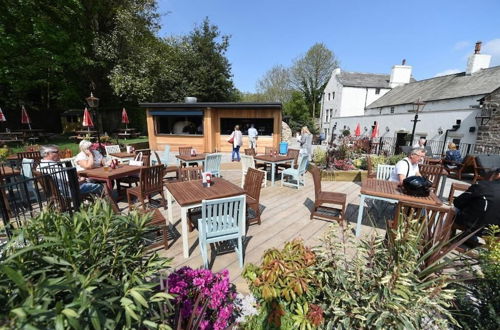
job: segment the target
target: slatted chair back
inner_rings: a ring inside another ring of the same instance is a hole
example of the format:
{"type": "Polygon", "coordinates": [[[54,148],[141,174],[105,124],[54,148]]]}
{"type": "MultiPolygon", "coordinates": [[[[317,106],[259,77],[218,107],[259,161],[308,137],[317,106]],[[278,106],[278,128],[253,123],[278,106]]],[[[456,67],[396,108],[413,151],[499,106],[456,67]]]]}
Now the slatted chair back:
{"type": "Polygon", "coordinates": [[[170,153],[170,145],[165,145],[164,148],[163,152],[161,153],[159,157],[158,158],[158,154],[155,152],[156,156],[156,160],[159,164],[164,163],[162,164],[168,165],[170,153]]]}
{"type": "Polygon", "coordinates": [[[444,243],[449,242],[451,237],[455,216],[455,212],[453,208],[438,206],[429,206],[415,203],[403,202],[399,202],[397,206],[395,216],[390,227],[395,230],[400,221],[413,221],[415,220],[427,222],[423,234],[423,242],[424,242],[422,254],[429,252],[431,248],[437,250],[429,255],[425,262],[428,266],[433,263],[443,255],[450,251],[454,247],[445,246],[444,243]]]}
{"type": "Polygon", "coordinates": [[[256,156],[256,152],[255,149],[251,148],[247,148],[249,149],[244,149],[244,151],[245,155],[250,156],[256,156]]]}
{"type": "Polygon", "coordinates": [[[274,147],[265,147],[265,154],[268,155],[275,154],[273,153],[277,152],[277,149],[274,147]]]}
{"type": "Polygon", "coordinates": [[[162,165],[162,162],[160,157],[156,151],[153,152],[155,159],[154,161],[153,159],[153,165],[162,165]]]}
{"type": "Polygon", "coordinates": [[[197,180],[202,179],[202,168],[196,167],[188,167],[184,168],[178,168],[178,172],[177,177],[179,181],[186,181],[197,180]]]}
{"type": "Polygon", "coordinates": [[[368,155],[366,156],[367,164],[367,177],[370,178],[374,178],[376,177],[376,173],[374,173],[373,168],[372,160],[370,155],[368,155]]]}
{"type": "Polygon", "coordinates": [[[264,178],[265,172],[252,168],[248,168],[245,178],[243,189],[245,190],[246,194],[254,199],[258,202],[259,201],[262,184],[264,178]]]}
{"type": "Polygon", "coordinates": [[[300,176],[304,175],[307,169],[308,161],[308,157],[307,155],[299,158],[298,172],[299,176],[300,176]]]}
{"type": "Polygon", "coordinates": [[[73,157],[73,155],[72,151],[68,148],[65,149],[60,151],[60,158],[63,159],[68,159],[73,157]]]}
{"type": "Polygon", "coordinates": [[[26,151],[24,152],[18,152],[17,154],[17,158],[19,162],[21,162],[23,158],[29,159],[33,159],[35,161],[35,165],[38,165],[42,158],[42,157],[39,151],[26,151]]]}
{"type": "Polygon", "coordinates": [[[432,184],[431,188],[435,190],[437,192],[440,181],[443,169],[440,165],[419,164],[419,171],[422,176],[432,182],[432,184]]]}
{"type": "Polygon", "coordinates": [[[311,167],[310,165],[309,171],[312,175],[314,183],[315,199],[316,200],[318,200],[321,192],[321,176],[320,169],[316,166],[312,165],[311,167]]]}
{"type": "Polygon", "coordinates": [[[383,180],[387,180],[390,178],[391,174],[395,169],[395,165],[379,164],[377,167],[376,179],[383,180]]]}
{"type": "Polygon", "coordinates": [[[245,209],[245,196],[234,197],[202,201],[201,212],[202,216],[198,220],[199,237],[201,253],[205,268],[208,268],[208,257],[207,244],[223,241],[237,239],[237,252],[239,256],[240,268],[243,264],[242,225],[244,225],[245,217],[244,211],[245,209]]]}
{"type": "Polygon", "coordinates": [[[163,190],[163,186],[164,166],[161,164],[153,166],[147,167],[142,167],[140,171],[140,182],[141,192],[145,195],[155,192],[161,191],[163,190]]]}
{"type": "Polygon", "coordinates": [[[106,154],[108,155],[112,153],[119,153],[121,152],[120,147],[119,145],[106,145],[105,148],[106,154]]]}
{"type": "Polygon", "coordinates": [[[39,151],[40,149],[40,145],[29,145],[31,146],[26,146],[25,149],[26,152],[30,152],[39,151]]]}
{"type": "Polygon", "coordinates": [[[300,150],[298,149],[288,149],[287,154],[287,156],[292,157],[294,157],[294,167],[297,167],[298,165],[298,160],[300,152],[300,150]]]}
{"type": "Polygon", "coordinates": [[[222,154],[207,154],[205,158],[204,167],[204,171],[207,172],[211,172],[213,176],[214,175],[218,177],[220,177],[222,154]]]}
{"type": "Polygon", "coordinates": [[[253,156],[249,155],[241,155],[241,160],[242,170],[243,174],[246,174],[249,168],[255,168],[255,161],[253,156]]]}
{"type": "Polygon", "coordinates": [[[191,154],[192,146],[188,146],[190,147],[179,147],[179,155],[185,155],[190,156],[191,154]]]}

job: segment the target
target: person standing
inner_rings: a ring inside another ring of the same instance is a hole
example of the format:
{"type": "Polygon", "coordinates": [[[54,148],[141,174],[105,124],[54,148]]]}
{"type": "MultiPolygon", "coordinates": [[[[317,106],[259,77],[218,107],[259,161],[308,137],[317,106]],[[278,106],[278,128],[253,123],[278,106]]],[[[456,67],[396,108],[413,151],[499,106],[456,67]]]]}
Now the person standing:
{"type": "Polygon", "coordinates": [[[232,161],[240,161],[240,155],[239,150],[242,144],[242,133],[240,130],[239,125],[236,125],[233,132],[232,132],[228,141],[228,142],[232,143],[233,147],[232,152],[232,161]]]}
{"type": "Polygon", "coordinates": [[[301,131],[300,146],[301,146],[300,153],[303,156],[307,156],[309,161],[311,161],[312,153],[312,135],[307,127],[308,126],[304,126],[301,131]]]}
{"type": "Polygon", "coordinates": [[[249,148],[256,149],[257,147],[257,141],[258,131],[254,128],[254,124],[251,124],[250,128],[248,129],[249,147],[249,148]]]}
{"type": "Polygon", "coordinates": [[[397,162],[393,171],[391,174],[390,181],[397,182],[402,185],[404,179],[411,176],[421,176],[419,172],[419,164],[420,160],[424,157],[425,153],[425,149],[418,147],[416,148],[412,148],[407,157],[397,162]]]}

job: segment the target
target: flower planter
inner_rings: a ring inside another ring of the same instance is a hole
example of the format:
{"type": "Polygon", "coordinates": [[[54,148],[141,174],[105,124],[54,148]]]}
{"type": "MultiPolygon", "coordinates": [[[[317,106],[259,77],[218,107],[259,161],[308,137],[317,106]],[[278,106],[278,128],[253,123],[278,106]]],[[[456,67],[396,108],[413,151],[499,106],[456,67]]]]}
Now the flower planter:
{"type": "Polygon", "coordinates": [[[363,170],[352,170],[348,171],[334,170],[321,170],[321,179],[324,181],[341,181],[358,182],[363,180],[367,178],[367,171],[363,170]]]}

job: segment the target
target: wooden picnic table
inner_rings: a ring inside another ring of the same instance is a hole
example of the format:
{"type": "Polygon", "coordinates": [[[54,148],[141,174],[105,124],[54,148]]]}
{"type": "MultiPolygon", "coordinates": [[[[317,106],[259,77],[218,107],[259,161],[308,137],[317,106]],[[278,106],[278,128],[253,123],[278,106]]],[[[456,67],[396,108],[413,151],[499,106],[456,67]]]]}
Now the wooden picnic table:
{"type": "MultiPolygon", "coordinates": [[[[202,180],[196,180],[168,183],[165,185],[167,190],[168,220],[172,226],[174,222],[172,213],[173,199],[181,206],[181,226],[183,246],[183,253],[185,258],[189,258],[188,224],[187,213],[189,209],[200,207],[203,200],[206,200],[245,195],[245,191],[240,187],[222,178],[212,177],[212,186],[208,187],[203,186],[202,180]]],[[[246,220],[241,223],[243,235],[245,235],[246,225],[246,220]]],[[[246,210],[244,209],[242,214],[246,214],[246,210]]],[[[243,207],[245,207],[245,202],[243,207]]]]}
{"type": "Polygon", "coordinates": [[[275,174],[276,166],[277,164],[281,164],[289,162],[291,162],[293,169],[295,158],[294,156],[280,155],[258,155],[253,158],[256,160],[258,160],[271,164],[271,184],[273,187],[275,180],[275,174]]]}
{"type": "Polygon", "coordinates": [[[358,216],[356,228],[356,236],[359,236],[360,233],[365,201],[366,198],[376,199],[386,201],[391,203],[395,203],[402,201],[422,204],[432,206],[437,206],[442,205],[442,202],[432,190],[428,197],[418,197],[409,195],[404,193],[398,184],[399,183],[385,180],[372,179],[368,179],[364,181],[363,180],[360,192],[360,200],[358,216]]]}
{"type": "Polygon", "coordinates": [[[8,178],[15,176],[20,175],[20,170],[13,168],[9,166],[2,165],[1,167],[0,165],[0,177],[1,179],[8,178]]]}
{"type": "Polygon", "coordinates": [[[121,159],[128,158],[134,158],[136,154],[124,152],[120,152],[118,153],[110,153],[109,155],[113,157],[121,159]]]}
{"type": "Polygon", "coordinates": [[[203,166],[204,164],[204,163],[206,155],[205,153],[200,153],[202,154],[196,154],[196,156],[188,155],[176,155],[176,157],[179,161],[179,165],[182,166],[182,163],[197,162],[201,162],[203,166]]]}
{"type": "Polygon", "coordinates": [[[139,174],[141,166],[119,165],[118,168],[112,169],[109,166],[107,170],[103,167],[94,168],[77,172],[79,176],[100,181],[104,181],[106,184],[106,188],[110,197],[113,187],[113,181],[122,178],[130,176],[139,174]]]}

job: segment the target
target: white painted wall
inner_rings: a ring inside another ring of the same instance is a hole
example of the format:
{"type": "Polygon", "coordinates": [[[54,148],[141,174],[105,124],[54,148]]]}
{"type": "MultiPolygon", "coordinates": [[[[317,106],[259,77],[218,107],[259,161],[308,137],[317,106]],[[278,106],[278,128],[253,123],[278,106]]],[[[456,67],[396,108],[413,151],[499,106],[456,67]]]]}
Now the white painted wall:
{"type": "MultiPolygon", "coordinates": [[[[461,126],[458,131],[449,133],[448,137],[460,137],[462,143],[475,143],[477,134],[477,125],[474,117],[479,113],[480,109],[469,109],[467,110],[451,110],[435,112],[424,112],[419,114],[419,121],[416,127],[416,136],[420,135],[427,136],[427,139],[440,140],[444,140],[444,134],[438,135],[438,129],[442,128],[443,132],[447,129],[451,129],[458,119],[462,120],[461,126]],[[476,132],[472,133],[468,132],[470,127],[476,127],[476,132]]],[[[406,113],[402,114],[395,114],[371,115],[347,117],[338,117],[332,119],[332,124],[337,123],[337,128],[336,133],[340,133],[345,126],[350,128],[352,135],[358,123],[361,125],[362,132],[368,137],[371,133],[371,127],[376,120],[379,124],[379,137],[396,137],[397,131],[405,131],[411,134],[413,125],[414,113],[406,113]],[[365,132],[364,127],[369,129],[365,132]],[[389,132],[385,131],[388,126],[389,132]]]]}
{"type": "MultiPolygon", "coordinates": [[[[467,110],[471,109],[471,106],[479,106],[478,100],[482,98],[485,95],[474,95],[476,96],[471,96],[451,99],[432,101],[426,103],[423,109],[424,112],[442,111],[457,110],[467,110]]],[[[384,107],[380,108],[367,109],[365,113],[369,115],[390,114],[390,107],[384,107]]],[[[408,113],[408,111],[413,110],[413,105],[409,104],[404,105],[398,105],[394,106],[394,114],[401,114],[408,113]]]]}

